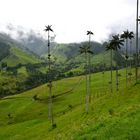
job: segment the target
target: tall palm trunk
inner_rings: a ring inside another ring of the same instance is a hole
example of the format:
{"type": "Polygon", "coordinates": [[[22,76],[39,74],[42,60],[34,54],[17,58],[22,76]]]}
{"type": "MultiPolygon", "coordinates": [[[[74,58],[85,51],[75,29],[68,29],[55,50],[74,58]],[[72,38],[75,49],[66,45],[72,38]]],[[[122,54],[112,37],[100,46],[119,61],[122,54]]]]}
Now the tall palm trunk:
{"type": "Polygon", "coordinates": [[[110,79],[111,77],[110,81],[111,79],[110,83],[111,81],[110,85],[111,94],[113,91],[112,83],[113,79],[112,68],[112,49],[109,51],[111,51],[110,56],[111,68],[111,76],[110,79]]]}
{"type": "Polygon", "coordinates": [[[49,72],[49,85],[48,83],[49,91],[49,96],[48,100],[49,98],[48,105],[48,114],[49,112],[48,116],[49,114],[49,119],[51,119],[51,121],[52,127],[54,123],[53,114],[52,100],[52,87],[51,74],[51,63],[50,56],[51,58],[50,51],[50,41],[49,30],[48,32],[48,60],[49,66],[48,70],[49,72]]]}
{"type": "Polygon", "coordinates": [[[130,83],[131,81],[132,70],[131,72],[132,69],[132,40],[130,40],[130,83]]]}
{"type": "Polygon", "coordinates": [[[92,93],[91,88],[91,62],[90,53],[89,55],[89,104],[91,101],[91,91],[92,93]]]}
{"type": "Polygon", "coordinates": [[[102,79],[103,88],[104,86],[104,77],[105,69],[105,65],[104,61],[105,57],[104,56],[106,54],[103,54],[103,60],[102,61],[103,65],[102,74],[103,81],[102,79]]]}
{"type": "Polygon", "coordinates": [[[127,63],[128,63],[127,59],[128,61],[128,39],[126,39],[126,88],[128,87],[128,64],[127,63]]]}
{"type": "Polygon", "coordinates": [[[89,81],[88,77],[89,79],[88,75],[89,71],[88,73],[88,57],[87,53],[85,53],[86,63],[86,75],[85,73],[86,77],[86,113],[88,113],[88,109],[89,99],[89,81]]]}
{"type": "MultiPolygon", "coordinates": [[[[89,103],[91,103],[91,91],[92,93],[91,88],[91,57],[89,53],[88,57],[89,55],[89,61],[88,59],[89,63],[88,61],[89,64],[89,68],[88,66],[89,72],[89,103]]],[[[91,48],[90,40],[91,36],[89,34],[89,51],[91,48]]]]}
{"type": "Polygon", "coordinates": [[[119,84],[118,71],[118,67],[116,62],[116,91],[120,90],[119,89],[119,84]]]}
{"type": "Polygon", "coordinates": [[[138,49],[139,51],[138,42],[138,24],[139,20],[138,22],[139,10],[139,0],[137,0],[137,5],[136,18],[136,54],[135,67],[136,83],[138,79],[138,49]]]}

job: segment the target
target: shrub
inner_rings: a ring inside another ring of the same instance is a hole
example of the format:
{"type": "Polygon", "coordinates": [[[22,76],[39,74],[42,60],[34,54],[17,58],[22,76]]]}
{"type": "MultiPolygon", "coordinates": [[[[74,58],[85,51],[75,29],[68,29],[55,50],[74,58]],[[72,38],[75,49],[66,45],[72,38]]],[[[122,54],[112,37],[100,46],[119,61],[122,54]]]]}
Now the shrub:
{"type": "Polygon", "coordinates": [[[113,115],[114,113],[114,111],[111,107],[108,111],[110,115],[113,115]]]}

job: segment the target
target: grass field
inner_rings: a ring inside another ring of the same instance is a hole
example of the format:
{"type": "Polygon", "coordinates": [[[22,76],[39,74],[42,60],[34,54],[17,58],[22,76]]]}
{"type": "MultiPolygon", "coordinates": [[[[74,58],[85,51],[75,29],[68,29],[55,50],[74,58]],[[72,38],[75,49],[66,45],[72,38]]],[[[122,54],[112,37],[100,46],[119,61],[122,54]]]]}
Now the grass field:
{"type": "Polygon", "coordinates": [[[6,97],[0,100],[0,139],[3,140],[140,140],[140,104],[139,83],[135,84],[134,77],[131,81],[129,78],[129,86],[126,90],[125,81],[125,70],[120,70],[121,77],[120,78],[120,87],[119,92],[116,92],[115,83],[115,70],[113,79],[114,77],[113,94],[110,93],[110,86],[108,82],[110,81],[110,72],[92,74],[92,100],[89,106],[89,112],[87,115],[85,112],[85,77],[83,76],[69,78],[53,82],[53,94],[61,96],[56,96],[53,100],[53,105],[54,119],[57,126],[54,130],[51,127],[50,121],[48,118],[48,89],[47,85],[43,85],[32,90],[30,90],[21,94],[6,97]],[[34,95],[38,96],[39,100],[33,100],[34,95]]]}

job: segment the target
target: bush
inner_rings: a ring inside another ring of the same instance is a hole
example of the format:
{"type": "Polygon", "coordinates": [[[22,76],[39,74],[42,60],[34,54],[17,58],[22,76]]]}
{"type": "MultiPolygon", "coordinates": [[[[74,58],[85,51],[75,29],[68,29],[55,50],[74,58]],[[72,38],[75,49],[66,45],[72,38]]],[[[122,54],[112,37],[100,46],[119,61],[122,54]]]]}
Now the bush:
{"type": "Polygon", "coordinates": [[[111,107],[108,111],[110,115],[113,115],[114,113],[114,111],[111,107]]]}

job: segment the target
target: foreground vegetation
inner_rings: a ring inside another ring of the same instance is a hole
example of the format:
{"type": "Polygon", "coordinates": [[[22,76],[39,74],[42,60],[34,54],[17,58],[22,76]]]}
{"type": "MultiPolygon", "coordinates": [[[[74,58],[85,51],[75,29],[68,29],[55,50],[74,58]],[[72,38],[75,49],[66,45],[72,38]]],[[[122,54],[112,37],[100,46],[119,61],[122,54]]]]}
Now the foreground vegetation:
{"type": "MultiPolygon", "coordinates": [[[[119,91],[117,93],[115,83],[113,86],[113,92],[114,93],[110,94],[110,87],[109,83],[110,79],[110,74],[109,72],[93,74],[92,77],[92,100],[89,106],[89,114],[85,113],[85,76],[69,78],[57,81],[53,85],[53,107],[55,123],[58,125],[55,129],[50,128],[50,122],[48,119],[48,104],[47,100],[48,94],[48,89],[47,85],[44,85],[29,91],[23,93],[18,95],[10,96],[4,98],[0,100],[0,138],[3,140],[23,140],[27,139],[34,140],[68,140],[72,139],[79,140],[91,140],[95,139],[100,140],[108,139],[119,140],[138,140],[140,136],[140,107],[139,82],[135,84],[133,77],[129,81],[129,87],[126,91],[125,84],[125,70],[121,70],[120,73],[119,91]]],[[[113,79],[115,82],[115,71],[113,74],[113,79]]]]}

